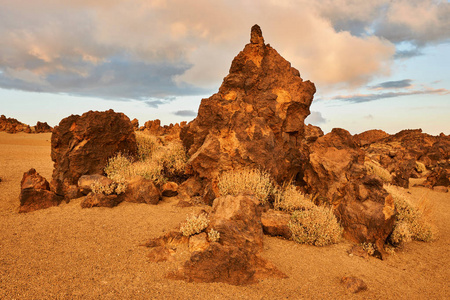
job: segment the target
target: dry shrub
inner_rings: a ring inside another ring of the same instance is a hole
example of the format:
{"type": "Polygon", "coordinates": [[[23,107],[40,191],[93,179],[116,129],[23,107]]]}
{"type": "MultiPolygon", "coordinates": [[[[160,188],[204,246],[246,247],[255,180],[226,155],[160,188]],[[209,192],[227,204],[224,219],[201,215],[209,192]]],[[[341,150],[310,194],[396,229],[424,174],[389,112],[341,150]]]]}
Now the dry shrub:
{"type": "Polygon", "coordinates": [[[218,178],[218,187],[221,195],[231,195],[236,196],[242,192],[249,192],[255,195],[256,198],[263,204],[267,202],[274,188],[269,173],[256,169],[245,168],[243,169],[228,171],[221,174],[218,178]]]}
{"type": "Polygon", "coordinates": [[[104,171],[111,180],[118,183],[124,182],[136,176],[140,176],[153,181],[158,184],[162,184],[173,178],[184,174],[187,158],[184,148],[180,141],[172,141],[164,145],[159,143],[156,137],[143,133],[137,133],[138,149],[138,153],[139,161],[134,161],[129,157],[120,153],[109,159],[104,171]]]}
{"type": "Polygon", "coordinates": [[[388,183],[392,181],[392,177],[388,170],[385,169],[380,165],[374,161],[365,160],[364,164],[368,173],[373,175],[379,178],[384,182],[388,183]]]}
{"type": "Polygon", "coordinates": [[[292,234],[292,237],[295,242],[303,244],[308,244],[318,246],[323,246],[331,244],[338,243],[341,237],[343,231],[331,209],[323,207],[316,206],[310,209],[295,211],[292,215],[288,226],[292,234]]]}
{"type": "Polygon", "coordinates": [[[422,162],[416,161],[415,170],[419,173],[425,173],[427,171],[426,168],[426,167],[422,162]]]}
{"type": "Polygon", "coordinates": [[[305,195],[298,191],[294,185],[290,184],[281,189],[277,189],[275,193],[275,198],[274,205],[275,209],[282,210],[288,212],[292,212],[296,210],[305,210],[313,208],[315,206],[311,199],[308,195],[305,195]]]}
{"type": "Polygon", "coordinates": [[[208,238],[210,242],[218,242],[220,238],[220,233],[217,231],[213,229],[211,229],[208,233],[208,238]]]}
{"type": "Polygon", "coordinates": [[[414,206],[409,199],[409,196],[404,189],[389,185],[385,185],[384,188],[392,195],[396,209],[398,213],[396,219],[393,232],[390,238],[391,243],[395,245],[399,245],[412,239],[414,240],[427,242],[433,240],[436,235],[431,225],[428,221],[428,218],[430,211],[428,200],[422,199],[418,206],[414,206]]]}
{"type": "Polygon", "coordinates": [[[99,181],[95,181],[90,186],[93,193],[98,194],[102,194],[109,195],[114,194],[114,193],[118,195],[124,193],[126,190],[127,186],[126,182],[114,182],[110,184],[105,185],[103,184],[99,181]]]}
{"type": "Polygon", "coordinates": [[[152,156],[152,154],[157,148],[161,147],[160,142],[159,142],[157,137],[146,133],[137,131],[136,133],[135,131],[137,145],[138,149],[138,156],[139,160],[143,161],[152,156]]]}
{"type": "Polygon", "coordinates": [[[206,229],[209,223],[206,213],[201,214],[197,216],[193,215],[187,217],[186,221],[182,224],[180,228],[180,232],[185,236],[189,237],[190,236],[201,232],[205,229],[206,229]]]}

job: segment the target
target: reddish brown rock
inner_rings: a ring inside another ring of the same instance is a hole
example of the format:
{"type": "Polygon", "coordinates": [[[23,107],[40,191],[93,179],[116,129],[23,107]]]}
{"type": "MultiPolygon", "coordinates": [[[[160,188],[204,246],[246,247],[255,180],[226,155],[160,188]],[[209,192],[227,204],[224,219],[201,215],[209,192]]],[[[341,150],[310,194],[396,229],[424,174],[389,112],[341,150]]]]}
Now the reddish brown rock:
{"type": "Polygon", "coordinates": [[[181,130],[185,127],[187,123],[185,122],[161,126],[161,121],[158,119],[154,120],[152,120],[145,122],[144,126],[139,129],[145,131],[146,131],[151,134],[157,136],[163,136],[166,141],[174,140],[175,139],[179,139],[180,134],[181,130]]]}
{"type": "Polygon", "coordinates": [[[81,207],[83,208],[102,207],[107,207],[111,208],[116,206],[122,202],[122,199],[116,195],[107,195],[96,193],[89,193],[81,203],[81,207]]]}
{"type": "Polygon", "coordinates": [[[377,245],[381,249],[387,238],[392,231],[395,218],[395,210],[392,199],[384,189],[380,180],[367,174],[364,164],[364,154],[348,131],[334,128],[329,134],[319,138],[309,146],[309,160],[305,167],[303,177],[297,179],[303,186],[307,193],[315,195],[317,204],[325,203],[334,207],[336,215],[344,228],[344,237],[358,243],[369,242],[377,245]]]}
{"type": "Polygon", "coordinates": [[[78,188],[81,193],[85,195],[89,194],[92,191],[91,186],[95,183],[99,183],[104,186],[108,186],[112,184],[114,182],[113,181],[105,176],[99,174],[95,174],[93,175],[83,175],[79,178],[78,183],[78,188]]]}
{"type": "Polygon", "coordinates": [[[193,174],[197,174],[202,178],[214,179],[222,171],[244,166],[251,167],[261,167],[269,171],[279,182],[290,179],[301,170],[302,158],[299,147],[300,142],[304,135],[304,120],[310,113],[309,108],[315,92],[315,85],[309,81],[303,81],[298,70],[294,68],[271,47],[265,44],[259,26],[252,27],[251,42],[234,58],[229,73],[225,78],[218,92],[207,99],[203,99],[199,107],[198,116],[183,129],[180,136],[190,156],[189,164],[193,174]]]}
{"type": "Polygon", "coordinates": [[[132,125],[134,130],[135,130],[135,131],[139,129],[139,122],[135,117],[131,122],[132,125]]]}
{"type": "Polygon", "coordinates": [[[50,126],[45,122],[42,122],[44,123],[38,121],[36,125],[34,127],[35,132],[38,133],[45,133],[52,132],[52,127],[50,126]]]}
{"type": "Polygon", "coordinates": [[[226,196],[215,199],[212,212],[209,217],[209,225],[206,232],[213,229],[220,233],[219,242],[209,242],[205,232],[186,238],[181,233],[171,232],[160,238],[151,240],[146,246],[151,247],[150,257],[154,261],[170,260],[174,261],[181,260],[181,265],[177,270],[167,274],[170,279],[179,279],[191,282],[222,282],[235,285],[243,285],[257,282],[261,279],[270,277],[283,278],[287,276],[281,272],[272,264],[259,256],[262,250],[263,236],[261,221],[261,213],[256,199],[252,196],[240,194],[236,197],[226,196]],[[189,254],[186,258],[182,256],[187,249],[189,254]]]}
{"type": "Polygon", "coordinates": [[[364,281],[360,279],[355,277],[346,276],[341,279],[341,282],[348,291],[352,293],[356,293],[367,290],[367,286],[365,282],[364,281]]]}
{"type": "Polygon", "coordinates": [[[8,133],[12,133],[23,132],[30,133],[31,129],[29,125],[24,124],[13,118],[6,118],[6,116],[2,115],[0,117],[0,131],[4,131],[8,133]]]}
{"type": "Polygon", "coordinates": [[[173,197],[178,195],[178,184],[177,184],[174,182],[168,182],[164,184],[163,185],[161,188],[161,192],[162,196],[167,197],[173,197]]]}
{"type": "Polygon", "coordinates": [[[319,137],[323,136],[324,134],[320,127],[309,124],[306,126],[305,127],[305,140],[308,142],[312,142],[316,141],[319,137]]]}
{"type": "Polygon", "coordinates": [[[19,212],[24,213],[59,205],[62,201],[62,197],[57,196],[56,194],[50,191],[50,187],[48,181],[38,173],[33,168],[24,173],[21,183],[20,203],[20,207],[19,212]]]}
{"type": "Polygon", "coordinates": [[[52,148],[51,155],[54,165],[52,185],[52,190],[59,195],[63,195],[67,196],[67,191],[69,186],[77,184],[79,178],[83,175],[102,174],[108,159],[118,152],[126,153],[130,155],[136,155],[137,147],[133,128],[128,117],[121,113],[116,113],[112,110],[102,112],[95,112],[91,111],[86,113],[81,116],[73,115],[62,120],[58,126],[54,128],[51,141],[52,148]]]}
{"type": "Polygon", "coordinates": [[[136,203],[144,203],[156,205],[161,200],[161,195],[159,190],[152,181],[139,176],[137,176],[128,182],[125,194],[119,196],[125,201],[136,203]]]}
{"type": "Polygon", "coordinates": [[[426,181],[422,184],[425,186],[430,188],[434,188],[438,186],[446,187],[450,187],[450,173],[444,168],[438,166],[428,175],[426,181]]]}
{"type": "Polygon", "coordinates": [[[292,235],[290,230],[288,224],[291,218],[290,214],[279,211],[271,210],[266,211],[268,212],[263,212],[261,218],[263,229],[264,234],[272,236],[280,236],[286,239],[291,239],[292,235]]]}
{"type": "Polygon", "coordinates": [[[378,130],[376,129],[374,130],[370,130],[354,135],[355,140],[360,146],[369,145],[376,142],[381,140],[390,136],[390,135],[382,130],[378,130]]]}

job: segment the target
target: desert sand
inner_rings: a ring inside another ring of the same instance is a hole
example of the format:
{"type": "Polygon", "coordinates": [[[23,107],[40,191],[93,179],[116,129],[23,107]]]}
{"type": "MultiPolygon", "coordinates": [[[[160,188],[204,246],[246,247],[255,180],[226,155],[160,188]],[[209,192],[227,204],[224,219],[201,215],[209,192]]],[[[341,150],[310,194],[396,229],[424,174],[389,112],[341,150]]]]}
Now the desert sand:
{"type": "Polygon", "coordinates": [[[81,199],[73,200],[68,204],[63,202],[60,206],[24,214],[18,214],[20,183],[23,173],[33,167],[44,177],[51,179],[53,166],[50,156],[50,134],[8,134],[0,131],[0,259],[0,299],[354,299],[448,299],[450,292],[450,194],[437,192],[423,188],[409,188],[415,202],[425,197],[429,199],[433,209],[432,218],[439,232],[438,240],[429,243],[410,242],[400,251],[384,260],[373,258],[366,259],[348,254],[351,244],[344,241],[338,244],[321,248],[299,244],[278,238],[265,237],[265,250],[262,254],[290,278],[264,280],[257,284],[240,287],[217,283],[211,284],[188,283],[166,279],[165,274],[174,266],[167,262],[152,263],[147,260],[148,249],[139,245],[152,238],[157,237],[174,228],[191,213],[203,209],[199,207],[180,208],[176,206],[179,199],[166,197],[157,205],[123,203],[114,208],[100,208],[82,209],[80,205],[81,199]],[[355,294],[348,293],[339,281],[344,276],[353,276],[363,279],[368,286],[368,290],[355,294]]]}

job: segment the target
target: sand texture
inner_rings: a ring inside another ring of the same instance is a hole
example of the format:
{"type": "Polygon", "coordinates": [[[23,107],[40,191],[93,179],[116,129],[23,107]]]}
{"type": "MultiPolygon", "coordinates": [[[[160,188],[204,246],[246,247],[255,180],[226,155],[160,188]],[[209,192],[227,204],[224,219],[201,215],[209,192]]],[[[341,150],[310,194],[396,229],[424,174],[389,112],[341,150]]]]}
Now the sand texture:
{"type": "Polygon", "coordinates": [[[43,176],[50,180],[53,166],[50,156],[50,134],[7,134],[0,131],[0,237],[0,299],[354,299],[444,299],[450,297],[450,194],[437,192],[423,188],[410,188],[413,197],[417,202],[423,197],[429,198],[434,209],[433,218],[439,232],[439,239],[431,243],[413,242],[407,244],[403,250],[383,261],[374,258],[366,259],[346,254],[351,245],[345,242],[335,245],[321,248],[303,245],[273,237],[265,237],[264,257],[272,262],[290,278],[265,280],[257,284],[240,287],[223,284],[202,284],[168,280],[164,275],[174,266],[169,263],[152,263],[147,260],[148,249],[139,245],[174,228],[192,212],[199,211],[201,207],[180,208],[176,206],[178,199],[166,198],[156,206],[144,204],[124,203],[114,208],[101,208],[81,209],[81,198],[56,207],[24,214],[18,214],[20,183],[23,173],[33,167],[43,176]],[[354,294],[348,293],[339,280],[344,276],[354,276],[364,280],[369,290],[354,294]]]}

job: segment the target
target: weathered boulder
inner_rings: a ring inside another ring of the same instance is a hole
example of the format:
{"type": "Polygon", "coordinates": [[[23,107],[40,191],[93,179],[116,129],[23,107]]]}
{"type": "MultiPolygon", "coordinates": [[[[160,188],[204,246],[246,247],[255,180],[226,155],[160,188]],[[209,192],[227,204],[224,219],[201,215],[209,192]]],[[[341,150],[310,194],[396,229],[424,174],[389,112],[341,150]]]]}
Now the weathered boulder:
{"type": "Polygon", "coordinates": [[[85,195],[89,194],[92,191],[91,186],[96,183],[98,183],[102,185],[103,186],[108,186],[114,183],[113,182],[113,181],[105,176],[98,174],[95,174],[91,175],[83,175],[79,178],[78,183],[78,188],[81,193],[85,195]]]}
{"type": "Polygon", "coordinates": [[[235,285],[241,285],[254,283],[263,278],[273,277],[282,278],[287,277],[272,264],[261,257],[260,253],[263,248],[263,234],[261,222],[261,213],[257,200],[253,196],[241,194],[235,197],[231,196],[226,196],[215,199],[209,219],[209,226],[205,231],[209,232],[213,229],[221,234],[218,241],[210,241],[204,231],[188,238],[177,232],[171,232],[161,237],[152,240],[145,245],[151,248],[149,256],[152,261],[164,261],[169,260],[174,261],[181,260],[181,264],[178,269],[168,274],[170,279],[179,279],[191,282],[222,282],[235,285]],[[187,251],[188,256],[183,257],[187,251]]]}
{"type": "Polygon", "coordinates": [[[89,111],[81,116],[75,115],[70,116],[64,119],[54,128],[51,140],[51,156],[54,163],[53,179],[51,185],[53,191],[59,195],[67,196],[67,191],[71,185],[76,185],[79,178],[83,175],[102,174],[108,159],[118,152],[126,153],[131,155],[135,155],[137,151],[137,147],[133,128],[128,117],[122,113],[116,113],[112,110],[102,112],[89,111]]]}
{"type": "Polygon", "coordinates": [[[427,178],[423,184],[423,185],[427,187],[432,188],[439,186],[448,187],[450,186],[450,173],[447,169],[437,166],[427,177],[427,178]]]}
{"type": "Polygon", "coordinates": [[[31,129],[29,125],[24,124],[13,118],[6,118],[6,116],[2,115],[0,117],[0,131],[4,131],[8,133],[13,133],[22,132],[31,133],[31,129]]]}
{"type": "Polygon", "coordinates": [[[164,184],[163,185],[161,188],[161,192],[162,196],[167,197],[173,197],[178,195],[178,184],[174,182],[168,182],[164,184]]]}
{"type": "Polygon", "coordinates": [[[122,198],[118,197],[118,196],[113,194],[111,195],[107,195],[100,193],[89,193],[84,199],[81,203],[81,207],[83,208],[102,207],[107,207],[111,208],[116,206],[122,202],[122,198]]]}
{"type": "Polygon", "coordinates": [[[304,120],[310,113],[309,109],[315,92],[315,85],[309,81],[303,81],[298,70],[294,68],[269,45],[265,43],[259,26],[255,25],[251,31],[251,41],[233,60],[229,73],[225,78],[218,92],[209,98],[201,101],[197,117],[182,130],[180,136],[190,156],[189,164],[191,172],[203,178],[214,180],[220,172],[238,167],[262,167],[271,173],[279,182],[288,180],[299,172],[302,164],[302,155],[298,146],[304,135],[304,120]]]}
{"type": "Polygon", "coordinates": [[[145,122],[144,126],[141,127],[140,130],[145,131],[151,134],[151,135],[160,136],[164,136],[165,140],[168,141],[176,139],[179,139],[180,133],[183,127],[187,126],[187,122],[183,122],[179,123],[161,126],[161,122],[158,118],[154,120],[150,120],[146,122],[145,122]]]}
{"type": "Polygon", "coordinates": [[[20,202],[20,207],[19,212],[24,213],[59,205],[62,201],[62,197],[58,196],[54,193],[50,191],[50,186],[47,180],[36,172],[36,170],[32,168],[29,171],[24,173],[21,183],[20,202]]]}
{"type": "Polygon", "coordinates": [[[373,129],[375,130],[369,130],[353,136],[355,140],[360,146],[369,145],[376,142],[388,137],[390,135],[382,130],[373,129]]]}
{"type": "Polygon", "coordinates": [[[348,131],[335,128],[330,133],[319,138],[309,146],[309,160],[305,165],[303,177],[296,179],[309,194],[315,195],[317,204],[327,204],[333,207],[336,215],[344,228],[344,237],[358,243],[369,242],[375,244],[382,251],[384,243],[393,229],[395,218],[395,209],[392,198],[383,188],[381,181],[368,174],[364,166],[364,154],[348,131]]]}
{"type": "Polygon", "coordinates": [[[161,195],[159,190],[152,181],[144,178],[139,175],[128,182],[126,190],[124,194],[119,196],[125,201],[136,203],[144,203],[156,205],[161,200],[161,195]]]}
{"type": "Polygon", "coordinates": [[[280,236],[286,239],[291,239],[292,234],[288,226],[291,219],[291,215],[287,213],[279,211],[271,210],[266,211],[268,212],[263,212],[261,218],[263,229],[264,234],[272,236],[280,236]]]}
{"type": "Polygon", "coordinates": [[[38,121],[36,125],[34,127],[35,132],[38,133],[43,133],[52,132],[52,127],[47,124],[46,122],[42,122],[38,121]]]}

